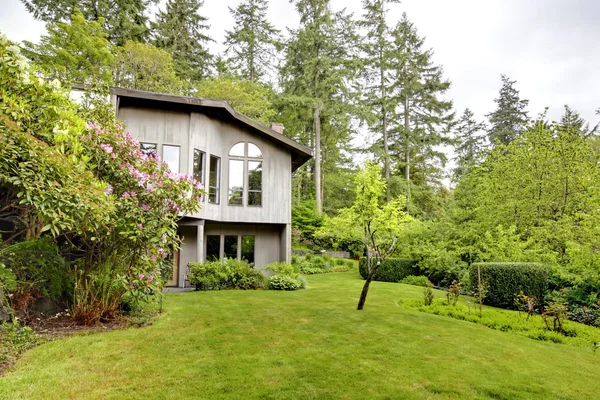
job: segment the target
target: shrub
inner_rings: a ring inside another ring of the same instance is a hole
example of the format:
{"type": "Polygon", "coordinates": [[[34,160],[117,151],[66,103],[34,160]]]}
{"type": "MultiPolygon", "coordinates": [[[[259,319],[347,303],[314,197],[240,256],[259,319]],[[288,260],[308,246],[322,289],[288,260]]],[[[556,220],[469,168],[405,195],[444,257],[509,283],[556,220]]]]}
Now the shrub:
{"type": "Polygon", "coordinates": [[[294,277],[286,275],[274,275],[269,277],[269,281],[268,288],[274,290],[293,290],[304,289],[306,286],[306,281],[301,277],[294,277]]]}
{"type": "MultiPolygon", "coordinates": [[[[399,259],[389,258],[384,260],[377,270],[373,279],[377,281],[392,282],[396,283],[410,275],[418,275],[419,271],[416,260],[404,259],[399,259]]],[[[359,271],[364,280],[367,278],[367,274],[366,257],[361,257],[359,264],[359,271]]]]}
{"type": "Polygon", "coordinates": [[[190,263],[188,278],[191,284],[195,286],[197,290],[219,290],[232,288],[248,290],[249,289],[261,289],[265,287],[265,278],[260,271],[253,268],[244,260],[226,259],[222,261],[211,261],[203,263],[190,263]]]}
{"type": "Polygon", "coordinates": [[[431,285],[431,283],[427,277],[425,276],[421,276],[409,275],[401,280],[399,283],[418,286],[424,286],[431,285]]]}
{"type": "Polygon", "coordinates": [[[471,265],[469,274],[472,288],[478,287],[478,266],[481,271],[481,279],[486,283],[487,289],[486,297],[484,303],[494,306],[505,308],[515,308],[514,297],[522,291],[524,295],[542,299],[548,287],[549,271],[544,265],[535,263],[475,263],[471,265]]]}
{"type": "Polygon", "coordinates": [[[284,262],[276,262],[267,265],[265,268],[270,271],[274,272],[274,274],[268,278],[268,288],[274,290],[294,290],[306,288],[306,280],[297,273],[292,265],[284,262]]]}
{"type": "Polygon", "coordinates": [[[16,309],[27,311],[28,306],[37,298],[45,297],[55,301],[60,301],[66,303],[70,302],[73,292],[73,279],[69,274],[69,270],[66,262],[60,254],[57,244],[50,237],[43,237],[39,239],[20,242],[4,248],[0,253],[0,257],[4,262],[15,278],[12,284],[7,289],[12,292],[11,305],[16,309]]]}
{"type": "Polygon", "coordinates": [[[432,288],[432,284],[427,279],[427,281],[424,285],[424,293],[423,291],[424,299],[424,304],[425,306],[429,306],[433,303],[434,296],[432,288]]]}

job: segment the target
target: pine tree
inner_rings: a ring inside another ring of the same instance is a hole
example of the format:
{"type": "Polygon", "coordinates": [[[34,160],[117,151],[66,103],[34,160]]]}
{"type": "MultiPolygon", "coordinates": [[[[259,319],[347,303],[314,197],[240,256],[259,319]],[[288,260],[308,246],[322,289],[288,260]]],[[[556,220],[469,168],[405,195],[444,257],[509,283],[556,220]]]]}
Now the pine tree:
{"type": "MultiPolygon", "coordinates": [[[[333,164],[339,156],[343,146],[351,134],[350,93],[348,81],[352,80],[357,71],[357,56],[354,52],[357,40],[352,19],[342,12],[332,13],[329,0],[296,0],[295,4],[300,16],[300,26],[298,30],[290,30],[291,41],[287,42],[285,63],[281,71],[281,85],[285,104],[283,114],[289,114],[292,121],[311,120],[314,134],[311,140],[314,145],[314,168],[313,172],[317,210],[321,214],[323,210],[322,181],[322,161],[333,164]]],[[[294,135],[301,135],[311,129],[305,125],[300,125],[298,131],[290,133],[294,135]]]]}
{"type": "Polygon", "coordinates": [[[99,83],[106,86],[112,85],[112,67],[114,58],[111,52],[111,46],[107,39],[107,35],[102,26],[103,22],[102,17],[97,21],[86,21],[83,15],[79,9],[75,9],[68,23],[59,22],[47,25],[47,34],[41,36],[39,45],[24,41],[24,54],[41,68],[48,77],[58,79],[68,84],[80,83],[87,84],[94,84],[99,83]]]}
{"type": "MultiPolygon", "coordinates": [[[[387,89],[391,84],[392,63],[390,51],[393,45],[393,40],[385,17],[387,12],[385,5],[391,3],[400,3],[400,0],[363,0],[364,15],[358,25],[366,30],[366,34],[363,40],[364,63],[365,97],[365,103],[369,113],[368,120],[371,131],[381,133],[381,146],[383,153],[385,179],[387,183],[386,190],[386,200],[390,201],[391,197],[390,172],[390,159],[388,137],[388,127],[395,105],[392,92],[387,89]]],[[[376,148],[381,151],[378,144],[376,148]]]]}
{"type": "Polygon", "coordinates": [[[528,118],[526,110],[529,100],[520,100],[519,91],[513,86],[517,81],[512,81],[505,75],[501,75],[502,82],[502,86],[499,93],[499,97],[494,100],[497,105],[497,110],[486,115],[489,118],[490,126],[488,133],[489,140],[492,145],[501,144],[506,145],[519,136],[525,131],[528,118]]]}
{"type": "Polygon", "coordinates": [[[456,166],[453,171],[455,182],[459,182],[460,178],[473,166],[478,164],[482,161],[485,149],[487,147],[486,132],[486,127],[484,122],[477,122],[472,111],[468,107],[458,121],[454,129],[455,137],[456,166]]]}
{"type": "Polygon", "coordinates": [[[403,158],[403,164],[398,165],[405,171],[407,206],[410,212],[411,198],[411,166],[418,166],[424,175],[422,185],[435,180],[439,181],[440,171],[446,161],[446,155],[439,150],[439,146],[448,142],[448,127],[455,116],[451,113],[452,102],[439,98],[450,88],[450,82],[443,79],[443,70],[441,66],[434,65],[432,60],[433,50],[423,50],[424,38],[419,37],[416,28],[404,13],[402,19],[392,32],[394,40],[393,56],[394,70],[392,89],[397,106],[396,110],[397,118],[396,123],[390,133],[393,134],[393,151],[403,158]]]}
{"type": "Polygon", "coordinates": [[[145,12],[151,4],[156,3],[157,0],[22,0],[27,10],[37,19],[49,23],[68,22],[75,9],[79,8],[87,21],[98,21],[103,18],[103,27],[108,33],[108,38],[111,43],[120,46],[124,45],[127,40],[144,41],[148,35],[148,18],[145,12]]]}
{"type": "Polygon", "coordinates": [[[175,70],[178,76],[189,83],[201,80],[210,75],[210,68],[212,61],[212,57],[205,45],[214,40],[204,33],[211,26],[207,25],[207,17],[200,15],[199,11],[203,4],[203,0],[167,0],[165,11],[159,11],[156,17],[156,22],[152,24],[154,45],[167,51],[172,55],[175,66],[175,70]]]}
{"type": "Polygon", "coordinates": [[[280,39],[280,31],[267,21],[266,16],[268,5],[268,0],[247,0],[234,9],[228,8],[235,21],[233,30],[226,32],[226,39],[224,44],[227,46],[226,55],[231,55],[228,60],[233,69],[245,78],[253,82],[261,79],[268,71],[272,70],[277,58],[277,53],[282,49],[282,43],[280,39]]]}

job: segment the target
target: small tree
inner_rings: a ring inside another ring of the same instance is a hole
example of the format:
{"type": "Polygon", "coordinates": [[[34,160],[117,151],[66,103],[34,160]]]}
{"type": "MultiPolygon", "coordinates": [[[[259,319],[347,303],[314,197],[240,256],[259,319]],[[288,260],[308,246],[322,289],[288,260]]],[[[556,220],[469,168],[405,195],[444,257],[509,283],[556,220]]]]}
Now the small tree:
{"type": "Polygon", "coordinates": [[[360,242],[365,248],[367,260],[367,278],[362,290],[357,309],[362,310],[365,304],[370,284],[377,270],[383,261],[394,251],[397,241],[398,234],[404,229],[405,224],[413,220],[403,211],[405,199],[400,197],[380,206],[380,200],[386,192],[386,182],[382,179],[380,166],[372,162],[367,162],[364,168],[356,175],[356,197],[354,203],[351,207],[340,210],[339,215],[334,218],[326,218],[323,227],[317,232],[317,236],[328,236],[340,241],[351,241],[360,242]]]}

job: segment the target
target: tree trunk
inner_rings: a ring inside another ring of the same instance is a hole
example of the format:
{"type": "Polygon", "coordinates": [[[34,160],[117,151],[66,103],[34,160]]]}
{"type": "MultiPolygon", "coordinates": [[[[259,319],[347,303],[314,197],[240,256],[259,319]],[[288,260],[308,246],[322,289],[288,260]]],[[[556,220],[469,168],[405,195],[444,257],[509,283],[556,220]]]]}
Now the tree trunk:
{"type": "Polygon", "coordinates": [[[315,108],[314,113],[314,119],[315,141],[314,145],[315,151],[314,157],[315,159],[315,169],[314,173],[315,179],[316,203],[317,211],[319,215],[322,214],[322,201],[321,178],[321,134],[320,113],[322,106],[321,104],[315,108]]]}
{"type": "Polygon", "coordinates": [[[404,115],[404,124],[405,146],[405,178],[407,186],[407,214],[410,214],[410,207],[409,207],[411,199],[410,176],[410,151],[409,128],[409,100],[407,95],[405,100],[404,115]]]}
{"type": "Polygon", "coordinates": [[[371,273],[367,276],[367,279],[363,287],[359,301],[357,308],[357,310],[362,310],[366,301],[367,296],[370,284],[373,278],[374,273],[375,272],[371,273]]]}

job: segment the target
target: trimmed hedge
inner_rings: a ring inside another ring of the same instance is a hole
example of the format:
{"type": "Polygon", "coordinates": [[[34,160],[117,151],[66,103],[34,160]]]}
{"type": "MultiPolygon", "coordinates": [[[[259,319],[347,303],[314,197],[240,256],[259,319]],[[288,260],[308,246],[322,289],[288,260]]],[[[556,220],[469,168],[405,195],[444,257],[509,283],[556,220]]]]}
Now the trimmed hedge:
{"type": "Polygon", "coordinates": [[[535,263],[511,262],[497,263],[488,262],[486,263],[474,263],[470,266],[469,273],[471,286],[475,291],[478,286],[478,265],[481,270],[481,278],[484,283],[488,285],[487,292],[484,303],[492,306],[512,309],[516,309],[515,296],[521,291],[528,296],[533,296],[537,299],[538,304],[542,304],[544,300],[544,295],[548,288],[549,276],[549,272],[548,268],[541,264],[535,263]]]}
{"type": "MultiPolygon", "coordinates": [[[[384,260],[375,273],[373,280],[377,281],[392,282],[396,283],[408,276],[413,275],[419,275],[419,269],[417,265],[417,261],[409,259],[387,258],[389,259],[384,260]]],[[[367,274],[366,257],[361,257],[359,263],[359,271],[364,280],[367,278],[367,274]]]]}

